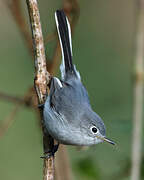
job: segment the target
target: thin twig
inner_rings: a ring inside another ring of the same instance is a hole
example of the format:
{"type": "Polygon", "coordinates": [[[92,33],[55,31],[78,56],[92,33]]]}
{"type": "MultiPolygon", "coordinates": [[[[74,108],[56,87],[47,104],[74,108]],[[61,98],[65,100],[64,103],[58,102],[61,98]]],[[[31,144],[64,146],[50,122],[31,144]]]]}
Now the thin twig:
{"type": "Polygon", "coordinates": [[[72,178],[72,174],[70,164],[67,150],[66,146],[62,145],[60,145],[59,150],[57,153],[56,160],[56,179],[59,180],[71,180],[72,178]]]}
{"type": "MultiPolygon", "coordinates": [[[[29,42],[32,46],[32,42],[28,31],[26,30],[28,29],[24,18],[22,14],[19,0],[12,0],[12,4],[8,6],[19,28],[21,33],[22,33],[23,37],[27,36],[28,37],[24,38],[26,41],[28,49],[32,52],[32,49],[30,45],[29,47],[29,42]],[[31,40],[31,44],[30,42],[31,40]]],[[[9,95],[3,96],[5,94],[2,94],[2,98],[12,102],[15,103],[23,104],[30,107],[34,107],[38,104],[37,103],[33,90],[33,88],[30,88],[30,89],[23,98],[15,97],[9,95]]],[[[67,15],[70,19],[72,28],[74,27],[79,15],[79,6],[77,6],[77,4],[76,0],[68,0],[64,1],[64,9],[67,15]],[[67,6],[66,4],[67,2],[67,6]]],[[[59,42],[57,42],[57,43],[52,63],[50,65],[52,66],[48,66],[48,70],[53,74],[55,74],[56,70],[58,67],[60,62],[61,56],[61,52],[59,44],[59,42]]],[[[53,164],[53,160],[50,162],[49,160],[49,164],[46,160],[44,163],[44,178],[46,177],[45,175],[49,174],[50,176],[50,172],[53,172],[53,165],[48,166],[52,162],[53,164]],[[49,170],[47,167],[49,166],[49,170]],[[51,166],[52,168],[51,170],[50,168],[51,166]]],[[[47,41],[53,40],[55,37],[55,33],[48,35],[47,41]]],[[[63,176],[65,177],[70,177],[70,173],[69,171],[65,173],[68,174],[63,176]]],[[[50,144],[53,144],[53,142],[50,137],[50,144]]],[[[65,162],[68,163],[68,158],[63,158],[67,161],[65,162]]],[[[67,154],[65,153],[64,153],[65,155],[67,154]]]]}
{"type": "Polygon", "coordinates": [[[134,88],[134,105],[133,124],[133,130],[132,149],[132,163],[131,176],[131,180],[140,180],[140,175],[141,159],[142,155],[141,151],[142,135],[142,122],[143,116],[142,118],[143,112],[143,81],[144,73],[143,75],[144,61],[144,0],[140,0],[139,2],[139,6],[137,24],[138,25],[137,30],[136,49],[136,58],[135,62],[136,70],[136,78],[134,88]]]}
{"type": "MultiPolygon", "coordinates": [[[[43,104],[45,102],[46,98],[47,90],[47,86],[50,80],[50,76],[48,72],[47,73],[46,62],[45,51],[44,47],[42,31],[41,27],[39,11],[37,3],[37,0],[26,0],[29,14],[31,27],[32,32],[33,44],[34,48],[35,64],[35,87],[38,98],[38,100],[39,104],[43,104]]],[[[43,178],[45,180],[54,180],[54,156],[49,157],[51,158],[44,159],[44,163],[43,178]]],[[[43,116],[41,112],[41,116],[43,131],[43,139],[44,151],[45,153],[52,149],[54,145],[54,140],[49,136],[50,137],[46,136],[46,134],[45,129],[43,123],[43,116]]]]}
{"type": "Polygon", "coordinates": [[[11,103],[15,104],[15,108],[14,109],[3,122],[3,123],[0,127],[0,137],[4,136],[7,131],[9,128],[9,126],[10,128],[13,122],[14,124],[14,119],[16,114],[19,110],[22,105],[29,108],[33,108],[36,112],[39,118],[39,115],[37,111],[37,107],[36,109],[38,103],[37,102],[36,94],[34,92],[34,88],[30,88],[24,97],[19,97],[15,96],[0,92],[0,99],[4,100],[5,101],[11,102],[11,103]]]}
{"type": "Polygon", "coordinates": [[[36,98],[36,94],[34,92],[34,88],[29,88],[27,93],[26,93],[24,97],[20,97],[12,95],[2,92],[0,92],[0,99],[6,101],[16,104],[23,105],[27,107],[36,107],[38,104],[36,100],[37,100],[36,98]]]}
{"type": "Polygon", "coordinates": [[[0,99],[1,99],[5,101],[11,102],[17,104],[24,104],[25,103],[23,98],[11,95],[10,95],[6,93],[0,92],[0,99]]]}

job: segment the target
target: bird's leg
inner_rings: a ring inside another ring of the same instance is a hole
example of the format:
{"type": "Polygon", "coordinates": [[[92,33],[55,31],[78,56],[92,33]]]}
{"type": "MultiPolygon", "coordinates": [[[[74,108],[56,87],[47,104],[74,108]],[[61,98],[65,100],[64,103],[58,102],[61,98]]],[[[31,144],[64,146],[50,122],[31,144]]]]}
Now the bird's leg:
{"type": "Polygon", "coordinates": [[[45,152],[45,155],[40,158],[51,158],[49,157],[54,156],[58,149],[59,145],[59,143],[55,145],[54,145],[52,150],[51,150],[47,152],[45,152]]]}

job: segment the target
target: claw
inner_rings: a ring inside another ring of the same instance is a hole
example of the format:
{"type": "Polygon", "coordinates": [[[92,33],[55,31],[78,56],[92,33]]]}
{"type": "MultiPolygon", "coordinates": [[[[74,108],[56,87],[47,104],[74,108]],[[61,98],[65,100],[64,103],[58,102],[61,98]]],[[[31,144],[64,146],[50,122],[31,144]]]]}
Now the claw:
{"type": "Polygon", "coordinates": [[[45,155],[40,157],[40,158],[44,159],[48,159],[54,155],[51,153],[49,153],[45,155]]]}
{"type": "Polygon", "coordinates": [[[54,146],[52,150],[45,153],[45,155],[40,157],[40,158],[44,159],[48,159],[55,155],[56,151],[57,152],[59,145],[59,143],[55,145],[54,146]]]}

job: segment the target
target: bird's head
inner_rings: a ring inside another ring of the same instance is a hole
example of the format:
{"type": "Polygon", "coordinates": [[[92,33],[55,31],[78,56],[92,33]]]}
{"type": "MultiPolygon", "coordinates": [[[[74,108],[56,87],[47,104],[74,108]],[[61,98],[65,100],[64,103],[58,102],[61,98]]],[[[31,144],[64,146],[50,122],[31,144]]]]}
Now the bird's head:
{"type": "Polygon", "coordinates": [[[83,137],[83,142],[85,142],[85,144],[90,145],[97,144],[102,142],[106,142],[111,144],[114,145],[115,143],[111,140],[106,137],[106,133],[105,126],[101,118],[94,112],[92,110],[88,111],[86,110],[84,114],[83,113],[83,118],[81,119],[80,128],[81,134],[83,137]]]}

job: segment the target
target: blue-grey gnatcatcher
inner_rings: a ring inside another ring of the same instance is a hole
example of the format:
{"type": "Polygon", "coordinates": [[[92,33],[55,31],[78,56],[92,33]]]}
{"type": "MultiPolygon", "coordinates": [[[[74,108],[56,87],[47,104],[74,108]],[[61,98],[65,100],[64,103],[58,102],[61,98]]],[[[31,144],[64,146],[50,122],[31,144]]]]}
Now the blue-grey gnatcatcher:
{"type": "Polygon", "coordinates": [[[60,143],[68,145],[76,145],[81,146],[86,145],[93,145],[105,141],[111,144],[114,144],[114,142],[106,138],[105,133],[105,126],[102,120],[92,109],[89,100],[88,94],[86,90],[81,81],[81,78],[79,73],[76,69],[72,62],[72,53],[71,32],[70,25],[67,18],[62,10],[57,10],[55,14],[55,18],[62,52],[62,63],[60,67],[62,79],[62,81],[55,77],[53,77],[50,86],[50,93],[46,100],[43,113],[45,126],[49,134],[60,143]]]}

